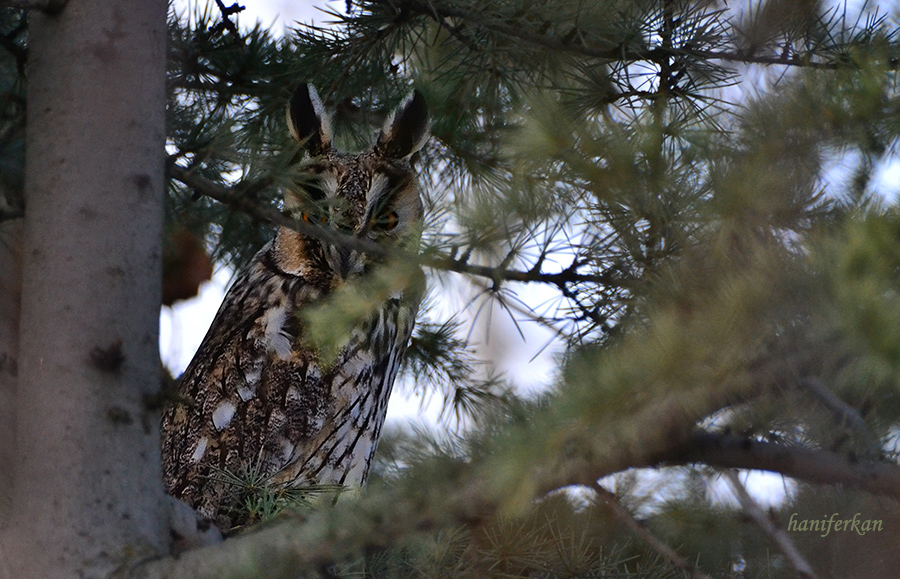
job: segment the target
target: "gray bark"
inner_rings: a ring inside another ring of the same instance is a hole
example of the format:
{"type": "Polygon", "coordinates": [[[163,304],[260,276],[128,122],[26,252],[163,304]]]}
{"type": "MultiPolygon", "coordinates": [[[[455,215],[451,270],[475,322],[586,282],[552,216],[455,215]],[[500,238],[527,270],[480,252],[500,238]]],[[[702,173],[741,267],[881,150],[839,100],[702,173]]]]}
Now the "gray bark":
{"type": "Polygon", "coordinates": [[[11,504],[14,445],[15,405],[16,396],[19,308],[21,289],[21,251],[22,223],[20,219],[10,222],[0,223],[0,530],[5,524],[11,504]]]}
{"type": "Polygon", "coordinates": [[[164,188],[164,131],[166,0],[77,0],[55,15],[31,13],[29,36],[26,202],[15,438],[15,468],[10,518],[0,537],[0,574],[15,578],[104,577],[135,559],[164,553],[168,547],[165,499],[161,485],[156,412],[146,407],[144,398],[159,391],[158,333],[162,199],[164,188]]]}

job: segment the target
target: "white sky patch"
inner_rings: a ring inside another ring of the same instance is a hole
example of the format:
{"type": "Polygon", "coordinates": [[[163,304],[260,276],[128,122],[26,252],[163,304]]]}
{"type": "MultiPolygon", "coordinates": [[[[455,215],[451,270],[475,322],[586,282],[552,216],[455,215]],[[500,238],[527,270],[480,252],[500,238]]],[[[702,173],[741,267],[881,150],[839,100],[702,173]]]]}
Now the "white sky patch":
{"type": "Polygon", "coordinates": [[[872,189],[883,197],[887,203],[896,203],[900,192],[900,159],[893,157],[888,160],[879,164],[874,173],[871,185],[872,189]]]}
{"type": "Polygon", "coordinates": [[[232,276],[232,270],[224,267],[214,273],[211,281],[204,283],[200,288],[199,295],[192,299],[176,303],[173,307],[162,307],[160,318],[160,349],[163,362],[175,378],[182,373],[193,357],[213,320],[216,313],[223,300],[226,287],[232,276]]]}
{"type": "MultiPolygon", "coordinates": [[[[329,9],[333,11],[343,12],[346,5],[344,0],[328,2],[324,1],[302,0],[248,0],[240,4],[246,8],[237,15],[236,19],[237,25],[243,29],[251,28],[257,20],[272,33],[276,36],[282,36],[285,29],[294,27],[296,22],[311,23],[322,25],[335,19],[319,9],[329,9]]],[[[174,0],[175,11],[179,13],[191,13],[197,2],[192,0],[174,0]]],[[[214,13],[218,16],[218,11],[213,0],[207,1],[214,13]]],[[[201,7],[207,3],[200,0],[201,7]]]]}
{"type": "MultiPolygon", "coordinates": [[[[684,499],[685,484],[689,484],[687,471],[680,468],[668,468],[660,470],[649,468],[633,469],[612,475],[599,481],[602,486],[611,492],[616,492],[619,479],[631,479],[625,485],[642,505],[637,513],[638,516],[649,516],[657,512],[663,501],[684,499]]],[[[776,472],[739,470],[738,476],[752,498],[763,508],[777,508],[797,492],[797,482],[776,472]]],[[[738,509],[742,507],[730,483],[726,478],[716,475],[701,474],[706,496],[713,505],[720,505],[738,509]]]]}
{"type": "MultiPolygon", "coordinates": [[[[792,480],[776,473],[765,471],[741,471],[737,475],[751,496],[762,508],[779,507],[784,500],[796,490],[797,484],[792,480]]],[[[713,502],[740,508],[740,502],[730,482],[725,477],[719,477],[709,482],[708,494],[713,502]]]]}

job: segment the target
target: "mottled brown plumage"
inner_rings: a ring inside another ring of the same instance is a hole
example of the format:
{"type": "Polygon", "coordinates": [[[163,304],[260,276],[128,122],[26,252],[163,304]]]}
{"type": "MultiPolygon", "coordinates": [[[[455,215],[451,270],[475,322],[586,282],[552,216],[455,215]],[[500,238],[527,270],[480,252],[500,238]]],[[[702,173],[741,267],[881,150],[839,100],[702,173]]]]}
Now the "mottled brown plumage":
{"type": "MultiPolygon", "coordinates": [[[[282,228],[272,242],[263,247],[229,290],[201,346],[179,382],[180,403],[169,404],[164,413],[162,435],[165,484],[169,493],[195,507],[199,514],[226,530],[245,521],[240,513],[241,488],[229,481],[229,473],[240,478],[251,472],[275,488],[314,485],[361,485],[365,480],[384,419],[389,393],[411,334],[421,294],[421,279],[391,296],[354,330],[332,364],[323,364],[317,351],[303,339],[302,310],[316,304],[349,280],[366,274],[373,265],[369,256],[282,228]]],[[[388,120],[373,148],[356,156],[332,149],[329,122],[314,88],[302,84],[290,102],[288,122],[292,133],[310,155],[301,166],[298,189],[286,193],[285,206],[304,220],[323,223],[347,233],[389,245],[414,246],[421,228],[422,204],[408,159],[427,139],[427,113],[423,98],[417,92],[406,99],[388,120]]]]}

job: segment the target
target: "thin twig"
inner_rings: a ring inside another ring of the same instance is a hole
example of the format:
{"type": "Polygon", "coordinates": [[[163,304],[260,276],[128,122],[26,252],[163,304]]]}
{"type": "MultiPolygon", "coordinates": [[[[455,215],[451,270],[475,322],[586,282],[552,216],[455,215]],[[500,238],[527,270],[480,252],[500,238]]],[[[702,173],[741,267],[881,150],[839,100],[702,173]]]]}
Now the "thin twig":
{"type": "Polygon", "coordinates": [[[214,183],[171,161],[167,166],[167,172],[170,177],[180,181],[198,193],[216,200],[251,217],[257,221],[291,229],[327,242],[378,257],[387,257],[386,249],[371,241],[343,234],[328,228],[293,219],[271,207],[257,204],[252,195],[246,195],[247,190],[256,188],[259,184],[252,184],[241,189],[228,187],[214,183]]]}
{"type": "Polygon", "coordinates": [[[754,521],[772,540],[782,552],[797,572],[800,577],[807,579],[819,579],[809,563],[798,550],[785,530],[776,525],[753,499],[739,479],[737,473],[732,469],[721,471],[729,481],[735,491],[744,510],[754,521]]]}
{"type": "Polygon", "coordinates": [[[231,33],[234,40],[239,43],[242,40],[240,32],[236,24],[231,20],[230,16],[245,10],[245,7],[235,3],[227,8],[221,0],[215,0],[218,7],[222,15],[222,20],[208,29],[211,34],[217,34],[226,28],[231,33]]]}
{"type": "Polygon", "coordinates": [[[871,438],[870,434],[865,422],[862,417],[856,409],[848,405],[830,391],[818,378],[809,377],[800,381],[801,387],[810,394],[821,404],[832,413],[841,421],[859,433],[871,438]]]}
{"type": "Polygon", "coordinates": [[[617,500],[615,495],[595,482],[591,488],[604,502],[616,518],[644,541],[650,547],[666,560],[689,573],[695,579],[710,579],[709,576],[699,570],[673,549],[654,535],[640,522],[635,519],[628,510],[623,507],[617,500]]]}

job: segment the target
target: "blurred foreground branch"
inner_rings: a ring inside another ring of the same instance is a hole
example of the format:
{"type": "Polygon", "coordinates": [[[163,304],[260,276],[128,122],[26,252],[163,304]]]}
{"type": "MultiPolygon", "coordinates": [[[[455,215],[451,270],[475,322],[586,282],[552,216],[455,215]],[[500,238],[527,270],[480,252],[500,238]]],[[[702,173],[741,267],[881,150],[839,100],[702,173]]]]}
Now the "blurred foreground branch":
{"type": "Polygon", "coordinates": [[[828,485],[840,485],[865,491],[878,495],[900,499],[900,466],[887,462],[863,461],[836,453],[797,446],[790,446],[750,439],[735,435],[700,432],[694,434],[682,453],[670,462],[674,464],[701,463],[716,467],[764,470],[778,473],[810,483],[828,485]]]}
{"type": "MultiPolygon", "coordinates": [[[[691,432],[698,419],[736,396],[725,387],[699,401],[695,391],[672,396],[589,434],[585,432],[556,440],[568,450],[525,466],[525,471],[499,467],[516,463],[522,446],[536,436],[546,437],[541,414],[525,430],[514,430],[512,440],[502,436],[485,459],[462,463],[433,487],[426,488],[411,481],[365,493],[356,501],[343,501],[331,509],[324,509],[234,538],[221,544],[185,553],[179,558],[146,563],[135,576],[144,579],[194,577],[245,577],[265,568],[268,578],[295,577],[300,568],[326,569],[358,553],[399,544],[403,538],[419,532],[451,526],[476,527],[500,512],[518,512],[546,493],[575,484],[595,488],[597,479],[631,468],[700,462],[714,467],[769,470],[810,483],[846,485],[876,494],[900,498],[900,466],[888,463],[857,462],[834,453],[749,440],[737,436],[691,432]]],[[[768,365],[762,375],[778,368],[768,365]]]]}
{"type": "Polygon", "coordinates": [[[498,283],[502,281],[543,283],[563,288],[570,283],[610,283],[615,279],[610,275],[585,274],[577,272],[578,262],[558,272],[549,273],[533,270],[523,271],[468,263],[467,259],[456,259],[449,255],[438,255],[431,253],[420,255],[406,254],[396,249],[389,250],[374,242],[354,236],[342,234],[331,229],[291,218],[271,207],[255,202],[251,193],[271,185],[271,181],[265,181],[234,187],[227,187],[208,180],[171,161],[167,168],[169,177],[181,182],[199,194],[209,197],[245,214],[258,221],[281,227],[285,227],[330,243],[382,258],[392,255],[432,268],[491,279],[498,283]]]}

